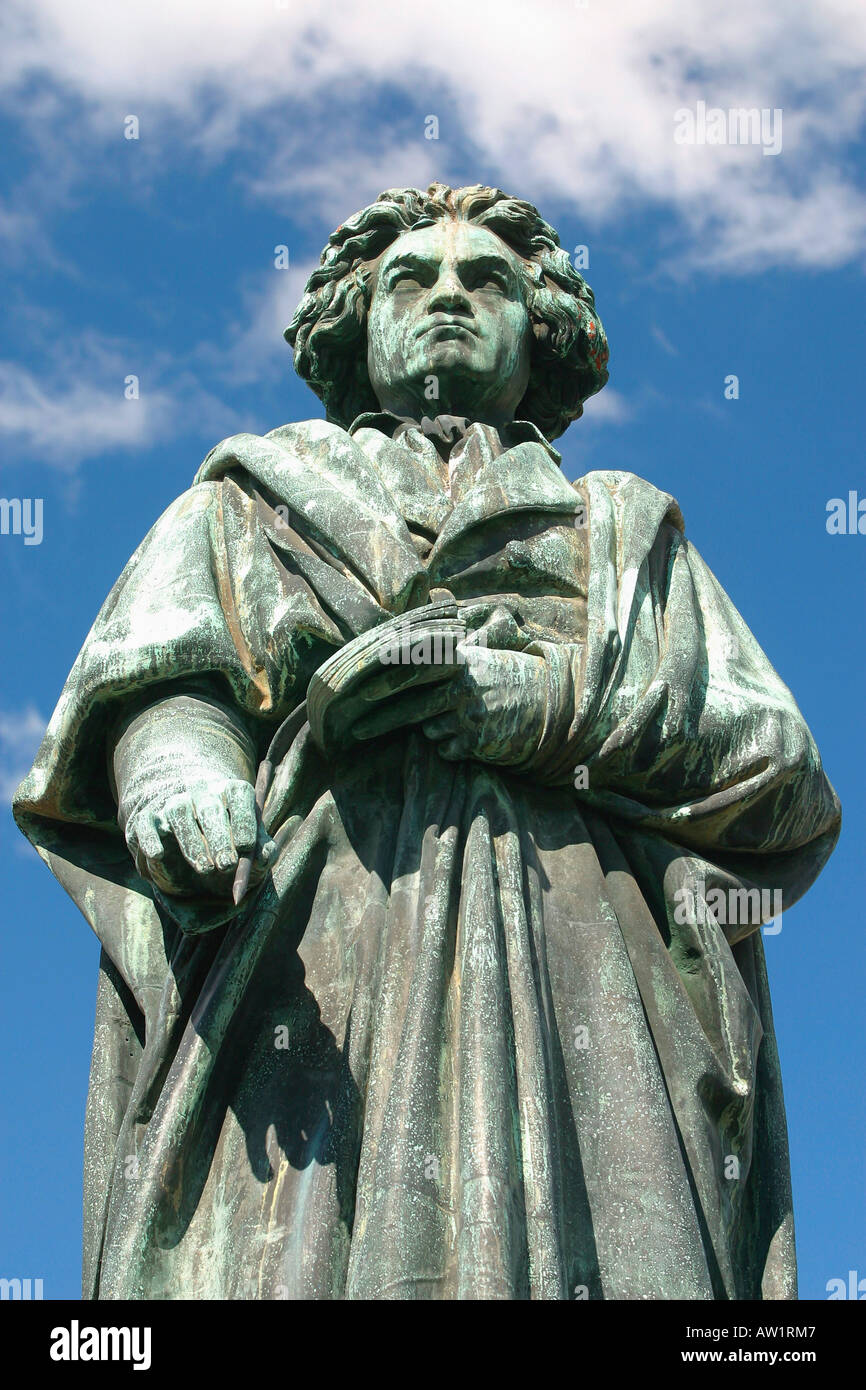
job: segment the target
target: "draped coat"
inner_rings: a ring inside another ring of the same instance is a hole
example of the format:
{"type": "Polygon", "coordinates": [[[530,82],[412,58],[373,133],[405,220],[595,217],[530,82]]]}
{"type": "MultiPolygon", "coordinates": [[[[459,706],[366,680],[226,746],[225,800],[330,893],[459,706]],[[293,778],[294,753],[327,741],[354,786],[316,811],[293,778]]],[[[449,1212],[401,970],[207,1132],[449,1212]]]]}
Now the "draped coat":
{"type": "Polygon", "coordinates": [[[681,910],[696,882],[739,902],[753,889],[789,907],[817,876],[838,837],[839,806],[797,705],[693,545],[674,499],[632,474],[598,471],[568,483],[556,452],[531,425],[470,427],[450,455],[450,487],[434,442],[409,423],[368,415],[347,431],[318,419],[224,440],[145,538],[111,591],[73,667],[33,767],[15,796],[16,819],[102,942],[85,1144],[85,1298],[242,1298],[753,1299],[797,1296],[785,1114],[759,917],[681,910]],[[445,589],[458,601],[513,613],[522,650],[545,659],[547,710],[539,747],[524,768],[445,759],[416,726],[330,757],[312,741],[303,703],[311,674],[344,643],[445,589]],[[213,700],[239,727],[258,761],[282,725],[282,744],[263,812],[278,848],[263,882],[240,904],[171,897],[138,875],[121,833],[110,757],[119,718],[168,691],[213,700]]]}

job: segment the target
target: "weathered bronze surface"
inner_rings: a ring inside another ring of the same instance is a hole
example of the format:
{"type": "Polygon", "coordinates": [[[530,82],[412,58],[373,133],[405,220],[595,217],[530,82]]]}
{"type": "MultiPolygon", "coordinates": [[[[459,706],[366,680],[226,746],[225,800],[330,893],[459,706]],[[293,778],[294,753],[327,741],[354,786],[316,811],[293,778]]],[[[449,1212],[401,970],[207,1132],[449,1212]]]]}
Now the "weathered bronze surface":
{"type": "Polygon", "coordinates": [[[767,901],[793,903],[821,871],[839,832],[839,805],[796,704],[686,535],[677,503],[634,475],[600,471],[569,484],[552,443],[606,380],[607,345],[590,291],[533,207],[487,188],[387,192],[333,234],[288,333],[298,370],[324,400],[328,417],[223,440],[131,558],[86,639],[14,809],[19,823],[103,943],[86,1132],[84,1296],[94,1298],[787,1298],[797,1296],[786,1127],[761,936],[767,901]]]}

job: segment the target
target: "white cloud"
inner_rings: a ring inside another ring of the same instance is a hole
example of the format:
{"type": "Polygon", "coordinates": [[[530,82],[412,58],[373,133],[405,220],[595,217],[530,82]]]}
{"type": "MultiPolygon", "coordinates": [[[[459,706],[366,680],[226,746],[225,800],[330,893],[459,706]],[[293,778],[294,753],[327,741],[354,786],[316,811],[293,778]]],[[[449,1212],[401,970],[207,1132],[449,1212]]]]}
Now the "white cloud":
{"type": "Polygon", "coordinates": [[[693,230],[688,265],[727,271],[760,270],[781,264],[825,270],[862,257],[866,246],[866,198],[833,173],[817,176],[805,199],[787,190],[766,190],[759,196],[741,199],[737,219],[721,219],[715,209],[703,216],[700,209],[691,210],[689,221],[693,230]]]}
{"type": "MultiPolygon", "coordinates": [[[[772,264],[830,266],[861,256],[866,238],[866,201],[838,152],[859,134],[866,104],[866,9],[860,0],[780,0],[767,6],[739,0],[720,6],[713,0],[588,0],[586,5],[544,0],[530,8],[516,0],[438,0],[434,8],[387,0],[361,6],[345,0],[311,11],[305,0],[183,0],[120,7],[112,0],[72,7],[64,0],[6,0],[6,42],[0,46],[0,82],[10,107],[20,100],[20,79],[47,78],[86,109],[92,133],[117,141],[124,114],[141,116],[140,164],[164,167],[177,140],[215,161],[236,148],[257,153],[248,184],[278,207],[300,196],[316,216],[333,221],[400,180],[423,184],[435,175],[493,178],[522,197],[567,204],[592,229],[646,204],[673,213],[682,234],[680,263],[744,271],[772,264]],[[782,108],[784,120],[783,152],[768,159],[757,146],[678,146],[673,138],[675,112],[700,101],[723,107],[782,108]],[[380,114],[389,93],[417,113],[417,136],[380,114]],[[441,118],[440,141],[423,140],[423,116],[429,112],[441,118]],[[261,154],[260,130],[267,129],[271,153],[261,154]]],[[[55,102],[40,102],[62,158],[69,160],[71,140],[58,140],[55,102]]]]}
{"type": "MultiPolygon", "coordinates": [[[[192,154],[211,164],[238,154],[246,194],[298,222],[331,227],[391,185],[488,180],[565,215],[569,236],[591,244],[632,213],[662,212],[668,273],[742,273],[779,265],[823,269],[860,260],[866,247],[866,197],[845,163],[845,145],[859,136],[866,107],[866,9],[861,0],[787,0],[772,5],[706,0],[541,1],[530,9],[516,0],[438,0],[434,9],[381,0],[362,6],[342,0],[313,12],[304,0],[156,0],[129,7],[102,0],[71,8],[65,0],[7,0],[0,23],[0,104],[21,121],[39,156],[33,169],[0,207],[0,235],[17,255],[75,273],[74,260],[50,245],[51,213],[70,206],[100,173],[106,142],[121,142],[124,115],[139,115],[142,139],[127,152],[130,184],[140,189],[192,154]],[[767,158],[757,146],[676,144],[675,112],[701,101],[722,107],[782,108],[784,136],[781,154],[767,158]],[[424,139],[424,116],[439,116],[439,141],[424,139]]],[[[280,340],[313,266],[290,247],[293,268],[246,281],[237,317],[215,341],[190,346],[181,365],[167,356],[142,364],[128,344],[37,327],[37,366],[0,362],[0,435],[50,463],[71,470],[86,456],[145,447],[185,425],[216,435],[241,427],[232,411],[198,384],[203,377],[232,388],[288,369],[289,351],[280,340]],[[141,375],[141,399],[124,400],[123,380],[131,371],[141,375]]],[[[585,407],[589,426],[625,421],[636,410],[608,387],[585,407]]],[[[675,351],[656,327],[659,345],[675,351]]]]}
{"type": "Polygon", "coordinates": [[[29,769],[47,726],[47,721],[31,703],[24,708],[16,710],[0,709],[0,802],[8,807],[15,790],[29,769]]]}
{"type": "Polygon", "coordinates": [[[242,293],[242,306],[239,320],[226,329],[219,343],[200,345],[195,354],[197,361],[234,386],[286,373],[291,359],[291,350],[282,335],[302,297],[306,283],[316,263],[308,262],[281,270],[275,268],[267,271],[242,293]]]}
{"type": "MultiPolygon", "coordinates": [[[[0,437],[10,458],[18,450],[71,474],[83,460],[111,451],[149,448],[161,438],[181,434],[224,435],[240,427],[238,413],[203,387],[188,362],[181,366],[166,352],[144,359],[136,346],[86,329],[73,335],[63,332],[52,312],[37,309],[18,318],[19,329],[29,338],[38,367],[0,359],[0,437]],[[137,378],[138,397],[127,398],[127,381],[137,378]]],[[[203,358],[206,348],[202,347],[193,356],[203,358]]]]}
{"type": "Polygon", "coordinates": [[[624,423],[632,417],[633,410],[629,402],[618,392],[609,386],[605,386],[601,392],[589,398],[584,404],[584,413],[577,427],[582,433],[588,426],[615,424],[624,423]]]}
{"type": "Polygon", "coordinates": [[[674,356],[678,356],[679,352],[658,324],[653,324],[650,329],[651,334],[654,339],[668,355],[674,356]]]}
{"type": "Polygon", "coordinates": [[[361,124],[353,125],[349,113],[343,122],[312,115],[304,143],[280,140],[278,151],[263,174],[248,181],[249,190],[261,200],[301,212],[301,218],[336,226],[354,211],[370,203],[386,188],[409,186],[425,187],[444,174],[439,142],[425,140],[420,132],[415,138],[382,138],[381,130],[373,134],[361,124]],[[315,147],[315,161],[309,160],[309,145],[315,147]]]}
{"type": "Polygon", "coordinates": [[[84,381],[76,381],[69,385],[52,378],[50,371],[41,375],[10,362],[0,362],[0,434],[47,462],[71,468],[83,459],[112,449],[140,447],[150,441],[170,421],[174,408],[169,396],[162,391],[138,400],[124,400],[122,375],[112,389],[84,381]]]}

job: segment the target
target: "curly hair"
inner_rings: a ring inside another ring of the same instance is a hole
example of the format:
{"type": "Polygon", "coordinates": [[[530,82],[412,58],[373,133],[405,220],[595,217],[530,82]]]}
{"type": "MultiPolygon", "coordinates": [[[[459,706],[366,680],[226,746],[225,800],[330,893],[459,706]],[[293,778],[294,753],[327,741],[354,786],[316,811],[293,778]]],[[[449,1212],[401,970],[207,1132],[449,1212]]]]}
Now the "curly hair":
{"type": "Polygon", "coordinates": [[[532,422],[552,441],[582,414],[583,402],[606,384],[609,352],[605,332],[595,310],[594,294],[560,245],[558,235],[530,203],[509,197],[500,190],[479,185],[456,189],[434,182],[425,193],[415,188],[390,189],[340,226],[330,237],[285,336],[294,351],[295,370],[324,402],[328,419],[347,429],[360,413],[380,409],[367,373],[366,325],[373,287],[372,264],[400,234],[450,218],[468,221],[493,231],[519,258],[523,276],[523,291],[534,337],[528,386],[516,415],[532,422]]]}

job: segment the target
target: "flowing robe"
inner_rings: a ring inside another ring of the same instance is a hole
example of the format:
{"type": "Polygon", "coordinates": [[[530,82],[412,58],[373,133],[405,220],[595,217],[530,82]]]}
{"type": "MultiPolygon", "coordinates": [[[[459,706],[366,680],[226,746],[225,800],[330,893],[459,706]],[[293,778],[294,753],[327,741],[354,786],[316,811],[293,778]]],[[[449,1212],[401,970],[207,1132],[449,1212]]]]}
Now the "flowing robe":
{"type": "Polygon", "coordinates": [[[15,808],[19,823],[98,934],[102,949],[85,1143],[85,1298],[792,1298],[797,1291],[786,1126],[759,921],[739,913],[681,911],[693,887],[780,892],[787,907],[813,882],[838,837],[839,805],[796,704],[693,546],[674,500],[631,474],[593,471],[573,486],[562,477],[556,452],[528,425],[504,444],[490,427],[472,425],[456,452],[450,496],[434,444],[415,429],[364,416],[348,431],[318,420],[223,441],[133,555],[87,637],[15,808]],[[549,691],[544,733],[531,766],[518,771],[471,760],[447,763],[416,727],[329,759],[312,743],[303,704],[311,673],[342,644],[390,617],[426,603],[435,588],[515,613],[526,652],[544,658],[549,691]],[[176,690],[222,701],[262,755],[281,720],[289,733],[264,811],[279,848],[262,887],[238,908],[163,895],[138,875],[120,833],[110,771],[113,731],[125,711],[176,690]]]}

